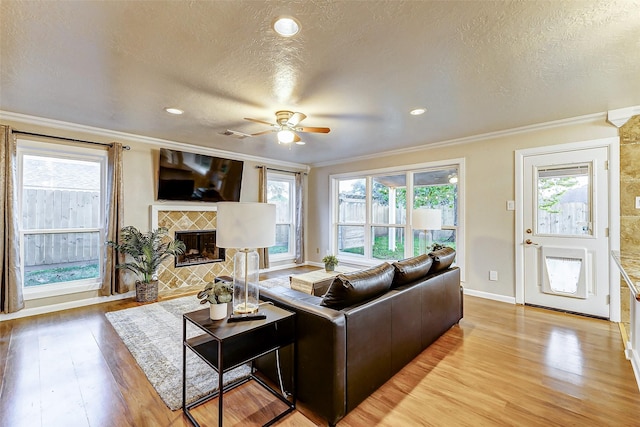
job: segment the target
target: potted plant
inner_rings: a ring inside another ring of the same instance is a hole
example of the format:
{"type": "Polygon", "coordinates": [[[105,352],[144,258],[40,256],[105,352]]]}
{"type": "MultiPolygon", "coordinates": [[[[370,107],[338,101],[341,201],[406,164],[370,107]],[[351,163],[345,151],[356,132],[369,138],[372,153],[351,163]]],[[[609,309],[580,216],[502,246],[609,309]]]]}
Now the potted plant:
{"type": "Polygon", "coordinates": [[[228,303],[232,301],[233,293],[233,286],[232,282],[219,281],[217,282],[209,282],[202,291],[197,294],[197,298],[199,298],[201,304],[209,302],[210,304],[210,318],[213,320],[219,320],[224,318],[227,314],[228,303]]]}
{"type": "Polygon", "coordinates": [[[123,263],[115,265],[119,268],[128,270],[136,275],[136,302],[152,302],[157,300],[158,294],[158,281],[156,275],[157,268],[168,257],[183,254],[186,248],[184,243],[179,240],[167,240],[168,228],[161,227],[155,230],[143,233],[133,226],[122,227],[120,234],[120,243],[109,241],[108,244],[127,257],[123,263]]]}
{"type": "Polygon", "coordinates": [[[336,256],[332,255],[326,255],[322,260],[322,261],[325,265],[325,269],[328,273],[335,270],[335,266],[338,265],[338,260],[336,256]]]}

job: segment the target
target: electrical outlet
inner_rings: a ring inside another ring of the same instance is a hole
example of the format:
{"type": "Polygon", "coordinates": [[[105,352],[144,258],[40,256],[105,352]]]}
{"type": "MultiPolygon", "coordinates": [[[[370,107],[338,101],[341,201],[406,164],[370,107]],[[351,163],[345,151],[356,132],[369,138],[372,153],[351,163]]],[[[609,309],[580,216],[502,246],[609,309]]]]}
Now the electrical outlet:
{"type": "Polygon", "coordinates": [[[637,196],[635,199],[635,207],[636,209],[640,209],[640,196],[637,196]]]}
{"type": "Polygon", "coordinates": [[[489,280],[492,281],[497,281],[498,279],[498,272],[496,271],[489,271],[489,280]]]}
{"type": "Polygon", "coordinates": [[[316,253],[319,254],[319,248],[316,248],[316,253]]]}

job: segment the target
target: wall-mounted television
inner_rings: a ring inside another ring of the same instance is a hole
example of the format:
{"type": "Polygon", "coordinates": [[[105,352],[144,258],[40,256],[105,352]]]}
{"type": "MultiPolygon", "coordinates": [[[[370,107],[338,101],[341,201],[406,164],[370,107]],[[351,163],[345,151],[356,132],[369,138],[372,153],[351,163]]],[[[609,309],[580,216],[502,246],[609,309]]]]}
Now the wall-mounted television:
{"type": "Polygon", "coordinates": [[[236,160],[161,148],[160,153],[157,192],[157,200],[203,201],[207,202],[230,201],[239,201],[240,197],[243,171],[243,161],[236,160]]]}

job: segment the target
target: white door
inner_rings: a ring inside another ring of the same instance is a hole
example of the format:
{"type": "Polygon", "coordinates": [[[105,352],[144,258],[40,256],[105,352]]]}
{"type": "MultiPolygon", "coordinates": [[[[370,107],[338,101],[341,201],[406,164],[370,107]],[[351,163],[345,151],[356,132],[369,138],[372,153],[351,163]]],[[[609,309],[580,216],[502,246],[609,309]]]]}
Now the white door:
{"type": "Polygon", "coordinates": [[[608,170],[608,148],[600,147],[547,154],[524,156],[523,171],[523,246],[524,303],[609,318],[609,241],[608,237],[609,217],[608,170]]]}

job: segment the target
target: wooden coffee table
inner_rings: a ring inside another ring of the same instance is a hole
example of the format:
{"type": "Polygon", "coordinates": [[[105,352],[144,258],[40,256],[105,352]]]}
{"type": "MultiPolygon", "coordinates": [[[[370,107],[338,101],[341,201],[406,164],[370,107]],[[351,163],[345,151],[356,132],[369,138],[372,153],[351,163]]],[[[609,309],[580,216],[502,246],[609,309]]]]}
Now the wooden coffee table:
{"type": "Polygon", "coordinates": [[[316,296],[323,296],[336,276],[341,273],[347,273],[360,270],[356,268],[340,266],[335,268],[335,271],[328,272],[323,269],[297,275],[290,276],[290,285],[292,289],[316,296]]]}

